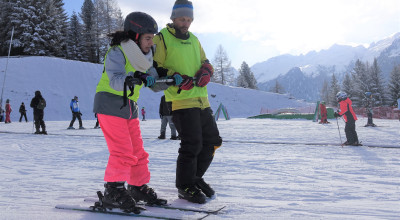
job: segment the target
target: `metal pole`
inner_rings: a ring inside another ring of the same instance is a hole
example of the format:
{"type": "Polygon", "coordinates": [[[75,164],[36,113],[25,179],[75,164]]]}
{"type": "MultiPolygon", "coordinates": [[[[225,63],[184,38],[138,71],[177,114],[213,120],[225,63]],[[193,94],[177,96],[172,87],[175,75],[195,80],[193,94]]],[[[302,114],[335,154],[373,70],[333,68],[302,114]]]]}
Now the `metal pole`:
{"type": "Polygon", "coordinates": [[[12,29],[10,44],[9,46],[8,57],[6,63],[4,78],[3,83],[1,95],[0,100],[0,106],[2,106],[3,96],[4,88],[5,84],[6,76],[8,65],[8,63],[10,55],[12,43],[14,31],[14,26],[12,29]]]}
{"type": "Polygon", "coordinates": [[[336,116],[337,125],[339,133],[340,141],[342,148],[343,146],[343,142],[342,142],[340,130],[337,117],[336,116]]]}

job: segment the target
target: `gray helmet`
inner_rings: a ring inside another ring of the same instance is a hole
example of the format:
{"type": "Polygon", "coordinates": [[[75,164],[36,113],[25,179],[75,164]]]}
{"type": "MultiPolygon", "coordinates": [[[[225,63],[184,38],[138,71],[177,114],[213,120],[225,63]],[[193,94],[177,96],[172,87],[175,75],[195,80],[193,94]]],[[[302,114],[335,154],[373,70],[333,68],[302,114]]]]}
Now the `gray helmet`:
{"type": "Polygon", "coordinates": [[[346,99],[347,98],[347,94],[345,92],[341,91],[336,94],[337,101],[341,101],[346,99]]]}
{"type": "Polygon", "coordinates": [[[155,34],[158,33],[158,26],[155,20],[149,15],[145,13],[141,12],[133,12],[128,15],[127,16],[124,22],[124,31],[129,32],[127,31],[132,31],[138,34],[142,34],[151,33],[155,34]]]}

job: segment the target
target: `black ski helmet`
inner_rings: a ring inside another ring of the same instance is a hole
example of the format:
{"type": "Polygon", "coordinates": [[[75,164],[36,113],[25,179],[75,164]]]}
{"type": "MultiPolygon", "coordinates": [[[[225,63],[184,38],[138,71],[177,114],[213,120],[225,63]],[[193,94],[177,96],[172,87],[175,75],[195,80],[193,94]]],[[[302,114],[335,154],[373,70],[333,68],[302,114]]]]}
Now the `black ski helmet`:
{"type": "Polygon", "coordinates": [[[125,32],[132,31],[135,33],[140,34],[152,33],[154,34],[158,33],[158,26],[155,20],[149,15],[143,12],[133,12],[129,14],[128,14],[124,22],[124,30],[125,32]]]}

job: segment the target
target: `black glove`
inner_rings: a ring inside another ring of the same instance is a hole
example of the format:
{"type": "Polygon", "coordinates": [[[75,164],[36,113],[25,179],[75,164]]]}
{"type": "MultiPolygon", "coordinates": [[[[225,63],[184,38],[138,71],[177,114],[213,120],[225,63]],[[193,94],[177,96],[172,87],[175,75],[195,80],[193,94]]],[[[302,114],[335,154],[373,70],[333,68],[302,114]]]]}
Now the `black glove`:
{"type": "Polygon", "coordinates": [[[334,116],[335,118],[340,117],[339,113],[335,112],[334,111],[334,116]]]}
{"type": "Polygon", "coordinates": [[[80,112],[79,113],[82,117],[82,113],[80,112]]]}
{"type": "Polygon", "coordinates": [[[162,117],[164,116],[160,114],[160,119],[164,118],[162,117]]]}
{"type": "Polygon", "coordinates": [[[134,77],[130,76],[128,76],[125,78],[125,82],[128,87],[134,87],[134,85],[141,85],[142,83],[141,79],[134,77]]]}

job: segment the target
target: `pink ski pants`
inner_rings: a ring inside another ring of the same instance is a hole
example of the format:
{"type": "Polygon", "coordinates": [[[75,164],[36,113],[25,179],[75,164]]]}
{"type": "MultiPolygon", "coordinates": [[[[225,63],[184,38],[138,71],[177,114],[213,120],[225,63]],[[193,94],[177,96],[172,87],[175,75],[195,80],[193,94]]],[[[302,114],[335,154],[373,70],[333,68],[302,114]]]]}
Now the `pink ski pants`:
{"type": "Polygon", "coordinates": [[[119,117],[101,114],[98,114],[98,119],[106,141],[108,146],[109,153],[110,153],[107,166],[105,172],[104,181],[109,182],[126,181],[129,185],[139,186],[146,184],[150,181],[150,173],[148,167],[148,158],[149,154],[144,150],[140,127],[138,118],[132,119],[124,119],[119,117]]]}

